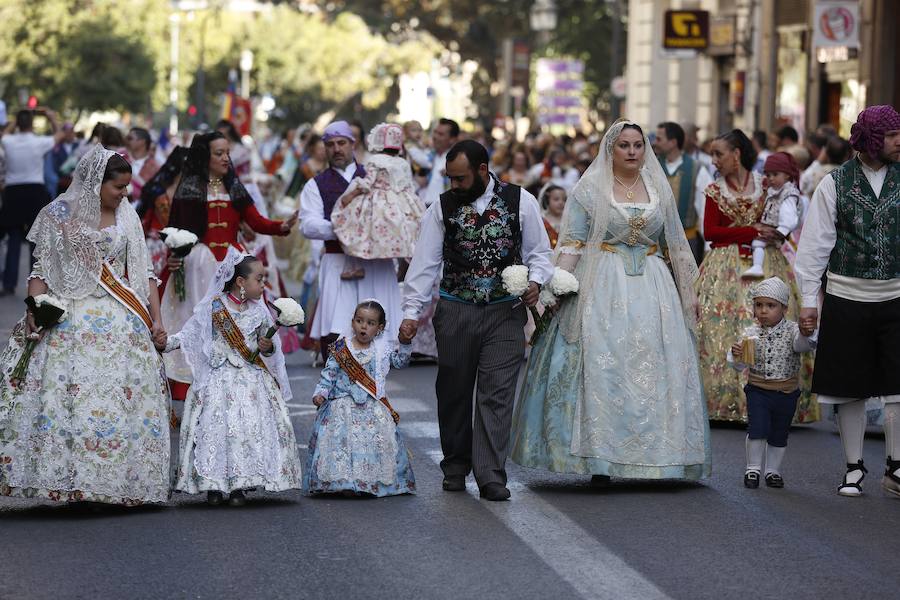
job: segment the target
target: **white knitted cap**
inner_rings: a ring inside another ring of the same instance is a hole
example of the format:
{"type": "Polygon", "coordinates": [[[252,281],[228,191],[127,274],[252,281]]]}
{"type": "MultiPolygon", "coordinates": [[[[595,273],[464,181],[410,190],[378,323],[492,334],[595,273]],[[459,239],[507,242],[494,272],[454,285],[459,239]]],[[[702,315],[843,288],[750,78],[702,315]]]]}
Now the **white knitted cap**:
{"type": "Polygon", "coordinates": [[[772,277],[756,284],[751,290],[751,298],[765,297],[774,299],[786,306],[789,304],[790,290],[788,286],[779,277],[772,277]]]}

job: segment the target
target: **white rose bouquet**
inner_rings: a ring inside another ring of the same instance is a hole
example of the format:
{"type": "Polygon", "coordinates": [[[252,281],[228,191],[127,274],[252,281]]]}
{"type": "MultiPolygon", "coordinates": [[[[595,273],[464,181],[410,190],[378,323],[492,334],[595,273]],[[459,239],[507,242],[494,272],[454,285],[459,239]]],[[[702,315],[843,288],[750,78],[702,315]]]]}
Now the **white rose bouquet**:
{"type": "MultiPolygon", "coordinates": [[[[573,274],[563,269],[556,267],[552,278],[548,285],[543,288],[539,296],[540,303],[546,308],[554,306],[558,303],[559,299],[566,296],[576,294],[579,290],[579,283],[573,274]]],[[[539,336],[548,328],[552,317],[551,311],[545,310],[542,316],[535,318],[535,330],[530,340],[530,344],[534,344],[539,336]]]]}
{"type": "MultiPolygon", "coordinates": [[[[68,315],[63,302],[56,298],[46,294],[42,294],[34,297],[29,296],[25,301],[39,331],[65,321],[68,315]]],[[[14,368],[10,377],[10,382],[14,387],[24,380],[32,354],[40,338],[39,333],[33,333],[27,337],[25,348],[22,355],[14,368]]]]}
{"type": "MultiPolygon", "coordinates": [[[[189,231],[171,227],[166,227],[160,231],[160,236],[173,255],[178,258],[183,259],[189,254],[191,250],[199,241],[196,235],[189,231]]],[[[185,276],[184,265],[173,272],[175,291],[176,295],[180,301],[184,301],[185,297],[185,276]]]]}
{"type": "MultiPolygon", "coordinates": [[[[282,326],[291,327],[304,323],[305,319],[305,314],[301,306],[292,298],[284,297],[276,300],[269,305],[277,312],[276,323],[269,328],[264,337],[271,339],[276,333],[278,328],[282,326]]],[[[259,354],[258,348],[252,355],[250,360],[254,362],[259,354]]]]}
{"type": "MultiPolygon", "coordinates": [[[[501,273],[501,277],[504,287],[510,295],[517,296],[521,296],[527,291],[529,284],[529,270],[527,266],[523,265],[512,265],[504,269],[501,273]]],[[[536,325],[540,322],[541,316],[537,311],[536,307],[530,305],[528,308],[536,325]]]]}

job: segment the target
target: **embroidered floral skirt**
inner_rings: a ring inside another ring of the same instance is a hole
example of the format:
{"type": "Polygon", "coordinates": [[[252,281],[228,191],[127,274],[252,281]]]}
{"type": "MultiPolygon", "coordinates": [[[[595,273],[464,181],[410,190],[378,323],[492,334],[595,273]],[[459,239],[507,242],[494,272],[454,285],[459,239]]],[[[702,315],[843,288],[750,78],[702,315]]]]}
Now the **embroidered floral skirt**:
{"type": "MultiPolygon", "coordinates": [[[[697,286],[701,313],[698,328],[698,349],[710,419],[716,421],[732,421],[747,422],[746,400],[743,390],[745,375],[730,367],[725,360],[731,345],[739,340],[743,331],[754,323],[748,289],[756,281],[741,278],[741,274],[751,265],[751,259],[740,257],[736,244],[726,247],[713,249],[705,256],[697,286]]],[[[776,276],[786,282],[791,290],[790,304],[786,314],[787,318],[796,321],[799,315],[800,299],[794,275],[785,257],[779,249],[768,246],[765,250],[764,272],[766,278],[776,276]]],[[[803,354],[799,376],[801,393],[794,423],[807,423],[819,420],[819,406],[810,390],[814,362],[811,354],[803,354]]]]}
{"type": "Polygon", "coordinates": [[[17,324],[0,361],[0,494],[66,501],[89,501],[128,505],[149,502],[165,502],[169,496],[170,454],[167,393],[159,359],[145,325],[111,296],[98,297],[92,296],[70,303],[68,319],[50,330],[34,351],[24,383],[18,388],[10,387],[9,377],[24,348],[24,323],[17,324]]]}
{"type": "Polygon", "coordinates": [[[238,368],[226,362],[211,373],[209,384],[197,394],[192,386],[187,396],[181,432],[180,453],[176,490],[193,494],[206,491],[230,492],[255,487],[274,492],[301,488],[301,466],[294,433],[285,402],[272,377],[258,367],[248,365],[238,368]]]}
{"type": "Polygon", "coordinates": [[[308,458],[304,481],[304,492],[308,494],[350,491],[366,493],[378,496],[385,496],[415,493],[415,480],[407,449],[392,418],[384,405],[371,399],[359,405],[348,397],[329,400],[319,409],[308,447],[308,458]]]}

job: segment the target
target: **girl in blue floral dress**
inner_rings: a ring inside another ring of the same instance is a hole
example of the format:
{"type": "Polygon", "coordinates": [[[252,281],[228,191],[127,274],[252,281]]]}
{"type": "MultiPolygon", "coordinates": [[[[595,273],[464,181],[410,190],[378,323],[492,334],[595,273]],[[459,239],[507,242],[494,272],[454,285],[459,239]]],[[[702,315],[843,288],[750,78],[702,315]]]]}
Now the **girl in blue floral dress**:
{"type": "Polygon", "coordinates": [[[314,393],[313,402],[319,409],[308,447],[308,461],[302,488],[306,494],[327,493],[343,493],[349,496],[363,495],[384,496],[415,493],[415,481],[408,452],[396,426],[399,416],[391,407],[385,395],[386,376],[390,368],[401,368],[408,365],[411,353],[411,341],[401,336],[399,348],[383,337],[386,321],[384,308],[376,300],[366,300],[358,305],[353,315],[351,334],[340,337],[335,343],[314,393]]]}

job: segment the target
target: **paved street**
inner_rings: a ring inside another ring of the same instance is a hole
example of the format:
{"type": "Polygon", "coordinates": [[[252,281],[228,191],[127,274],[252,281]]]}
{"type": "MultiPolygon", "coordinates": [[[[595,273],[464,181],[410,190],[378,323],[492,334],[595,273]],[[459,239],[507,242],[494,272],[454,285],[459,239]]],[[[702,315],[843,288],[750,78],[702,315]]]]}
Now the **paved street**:
{"type": "MultiPolygon", "coordinates": [[[[22,501],[1,499],[0,598],[208,598],[241,596],[255,598],[734,598],[752,595],[761,598],[893,598],[900,580],[895,555],[900,524],[900,501],[881,492],[879,483],[883,462],[883,439],[876,435],[867,440],[866,461],[871,470],[862,499],[843,499],[834,493],[842,469],[838,438],[830,422],[794,430],[785,463],[785,490],[745,490],[742,485],[744,433],[738,429],[713,430],[714,476],[703,484],[615,482],[608,490],[593,490],[584,477],[560,476],[509,466],[513,501],[493,504],[479,500],[473,482],[466,493],[441,492],[434,388],[435,366],[424,365],[394,372],[389,385],[392,401],[402,416],[401,428],[411,450],[419,489],[418,496],[381,499],[304,498],[297,492],[264,498],[254,494],[245,509],[208,508],[201,497],[174,496],[170,507],[81,511],[51,505],[28,508],[22,501]]],[[[308,400],[317,377],[305,353],[288,357],[295,400],[290,409],[303,456],[315,411],[308,400]]],[[[21,299],[1,298],[0,333],[4,341],[21,307],[21,299]]]]}

